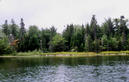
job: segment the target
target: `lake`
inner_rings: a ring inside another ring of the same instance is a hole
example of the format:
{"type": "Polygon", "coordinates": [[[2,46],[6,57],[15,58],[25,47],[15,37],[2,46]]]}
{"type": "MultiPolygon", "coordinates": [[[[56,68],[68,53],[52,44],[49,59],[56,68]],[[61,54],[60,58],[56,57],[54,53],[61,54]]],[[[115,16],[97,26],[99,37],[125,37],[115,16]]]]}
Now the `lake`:
{"type": "Polygon", "coordinates": [[[97,56],[95,57],[20,57],[4,58],[0,58],[0,82],[129,82],[129,56],[97,56]]]}

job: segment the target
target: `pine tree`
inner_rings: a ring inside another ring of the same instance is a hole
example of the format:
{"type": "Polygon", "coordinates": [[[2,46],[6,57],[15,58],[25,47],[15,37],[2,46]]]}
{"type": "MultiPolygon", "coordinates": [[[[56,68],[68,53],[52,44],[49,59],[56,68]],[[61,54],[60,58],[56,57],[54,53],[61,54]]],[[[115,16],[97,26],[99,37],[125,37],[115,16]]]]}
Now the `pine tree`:
{"type": "Polygon", "coordinates": [[[90,35],[88,35],[86,36],[85,45],[85,51],[90,52],[88,51],[93,51],[93,42],[90,35]]]}
{"type": "Polygon", "coordinates": [[[71,25],[67,25],[67,27],[63,32],[63,36],[67,42],[66,42],[65,46],[66,45],[67,50],[71,50],[72,46],[72,39],[74,32],[74,28],[73,24],[69,24],[71,25]]]}
{"type": "Polygon", "coordinates": [[[121,38],[122,46],[122,50],[126,50],[126,40],[127,42],[126,35],[126,30],[127,28],[125,19],[124,21],[124,16],[121,16],[120,19],[120,26],[121,34],[122,40],[121,38]]]}
{"type": "Polygon", "coordinates": [[[20,32],[19,39],[22,40],[24,40],[25,32],[26,32],[25,29],[25,25],[23,21],[23,18],[21,18],[21,20],[20,27],[21,25],[20,32]]]}
{"type": "Polygon", "coordinates": [[[21,26],[20,30],[19,39],[19,51],[27,51],[24,49],[28,46],[24,44],[26,43],[24,42],[28,41],[24,38],[26,38],[25,35],[26,31],[25,30],[25,25],[23,21],[23,18],[21,18],[20,28],[21,26]]]}
{"type": "MultiPolygon", "coordinates": [[[[50,29],[50,42],[52,39],[56,34],[56,29],[53,25],[50,29]]],[[[52,46],[53,45],[49,44],[49,50],[52,51],[52,46]]]]}
{"type": "Polygon", "coordinates": [[[95,40],[97,39],[97,22],[95,16],[96,15],[93,15],[91,21],[90,28],[93,35],[92,34],[93,40],[95,40]]]}
{"type": "Polygon", "coordinates": [[[10,25],[11,31],[12,36],[13,34],[13,36],[15,40],[18,35],[18,27],[15,23],[13,19],[11,21],[12,24],[10,25]]]}
{"type": "Polygon", "coordinates": [[[8,24],[8,21],[6,19],[5,22],[2,26],[2,31],[6,34],[4,35],[9,36],[10,32],[8,24]]]}

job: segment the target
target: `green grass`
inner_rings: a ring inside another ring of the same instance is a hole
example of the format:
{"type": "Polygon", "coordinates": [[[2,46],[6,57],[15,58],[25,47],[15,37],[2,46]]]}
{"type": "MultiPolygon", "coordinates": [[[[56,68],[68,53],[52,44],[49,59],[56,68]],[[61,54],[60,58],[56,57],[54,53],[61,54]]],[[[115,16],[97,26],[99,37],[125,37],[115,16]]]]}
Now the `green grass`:
{"type": "Polygon", "coordinates": [[[49,53],[51,52],[47,53],[44,53],[40,51],[30,51],[28,52],[19,52],[14,54],[16,55],[12,54],[8,55],[2,55],[5,56],[50,56],[63,57],[79,57],[92,56],[108,56],[111,55],[109,56],[116,55],[129,55],[129,51],[103,51],[99,53],[91,52],[57,52],[49,53]]]}
{"type": "Polygon", "coordinates": [[[104,51],[100,52],[100,54],[117,54],[122,52],[119,51],[104,51]]]}
{"type": "Polygon", "coordinates": [[[95,54],[97,53],[93,52],[55,52],[53,53],[41,53],[44,55],[50,55],[48,54],[53,55],[63,55],[61,54],[68,55],[81,55],[92,54],[90,55],[95,54]]]}
{"type": "Polygon", "coordinates": [[[97,54],[94,52],[59,52],[47,53],[43,53],[39,51],[35,52],[37,51],[32,51],[34,52],[21,52],[17,53],[16,57],[17,56],[47,56],[45,55],[50,56],[87,56],[85,55],[89,56],[97,54]]]}
{"type": "Polygon", "coordinates": [[[129,54],[129,53],[128,49],[127,51],[105,51],[99,52],[102,54],[120,54],[124,53],[129,54]]]}
{"type": "Polygon", "coordinates": [[[129,54],[129,51],[120,51],[121,53],[125,53],[129,54]]]}

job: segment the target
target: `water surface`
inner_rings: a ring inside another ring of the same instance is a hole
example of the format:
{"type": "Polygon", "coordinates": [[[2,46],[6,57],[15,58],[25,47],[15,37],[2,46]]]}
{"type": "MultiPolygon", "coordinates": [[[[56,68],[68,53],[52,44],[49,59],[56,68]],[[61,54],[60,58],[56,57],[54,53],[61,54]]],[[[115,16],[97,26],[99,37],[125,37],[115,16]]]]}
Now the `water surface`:
{"type": "Polygon", "coordinates": [[[127,56],[105,56],[103,57],[81,57],[73,58],[71,57],[67,58],[59,57],[61,58],[51,57],[34,57],[16,58],[0,58],[0,82],[129,82],[129,57],[127,56]]]}

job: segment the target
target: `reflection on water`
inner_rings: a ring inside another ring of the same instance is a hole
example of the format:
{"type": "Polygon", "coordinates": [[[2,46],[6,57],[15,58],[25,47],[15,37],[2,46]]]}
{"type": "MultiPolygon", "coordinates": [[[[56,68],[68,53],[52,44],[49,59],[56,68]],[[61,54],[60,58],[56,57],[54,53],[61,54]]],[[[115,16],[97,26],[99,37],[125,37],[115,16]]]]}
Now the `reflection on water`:
{"type": "Polygon", "coordinates": [[[108,57],[95,57],[71,58],[63,58],[49,57],[45,57],[27,58],[0,58],[0,82],[129,82],[129,57],[127,56],[117,56],[111,57],[106,56],[108,57]]]}

